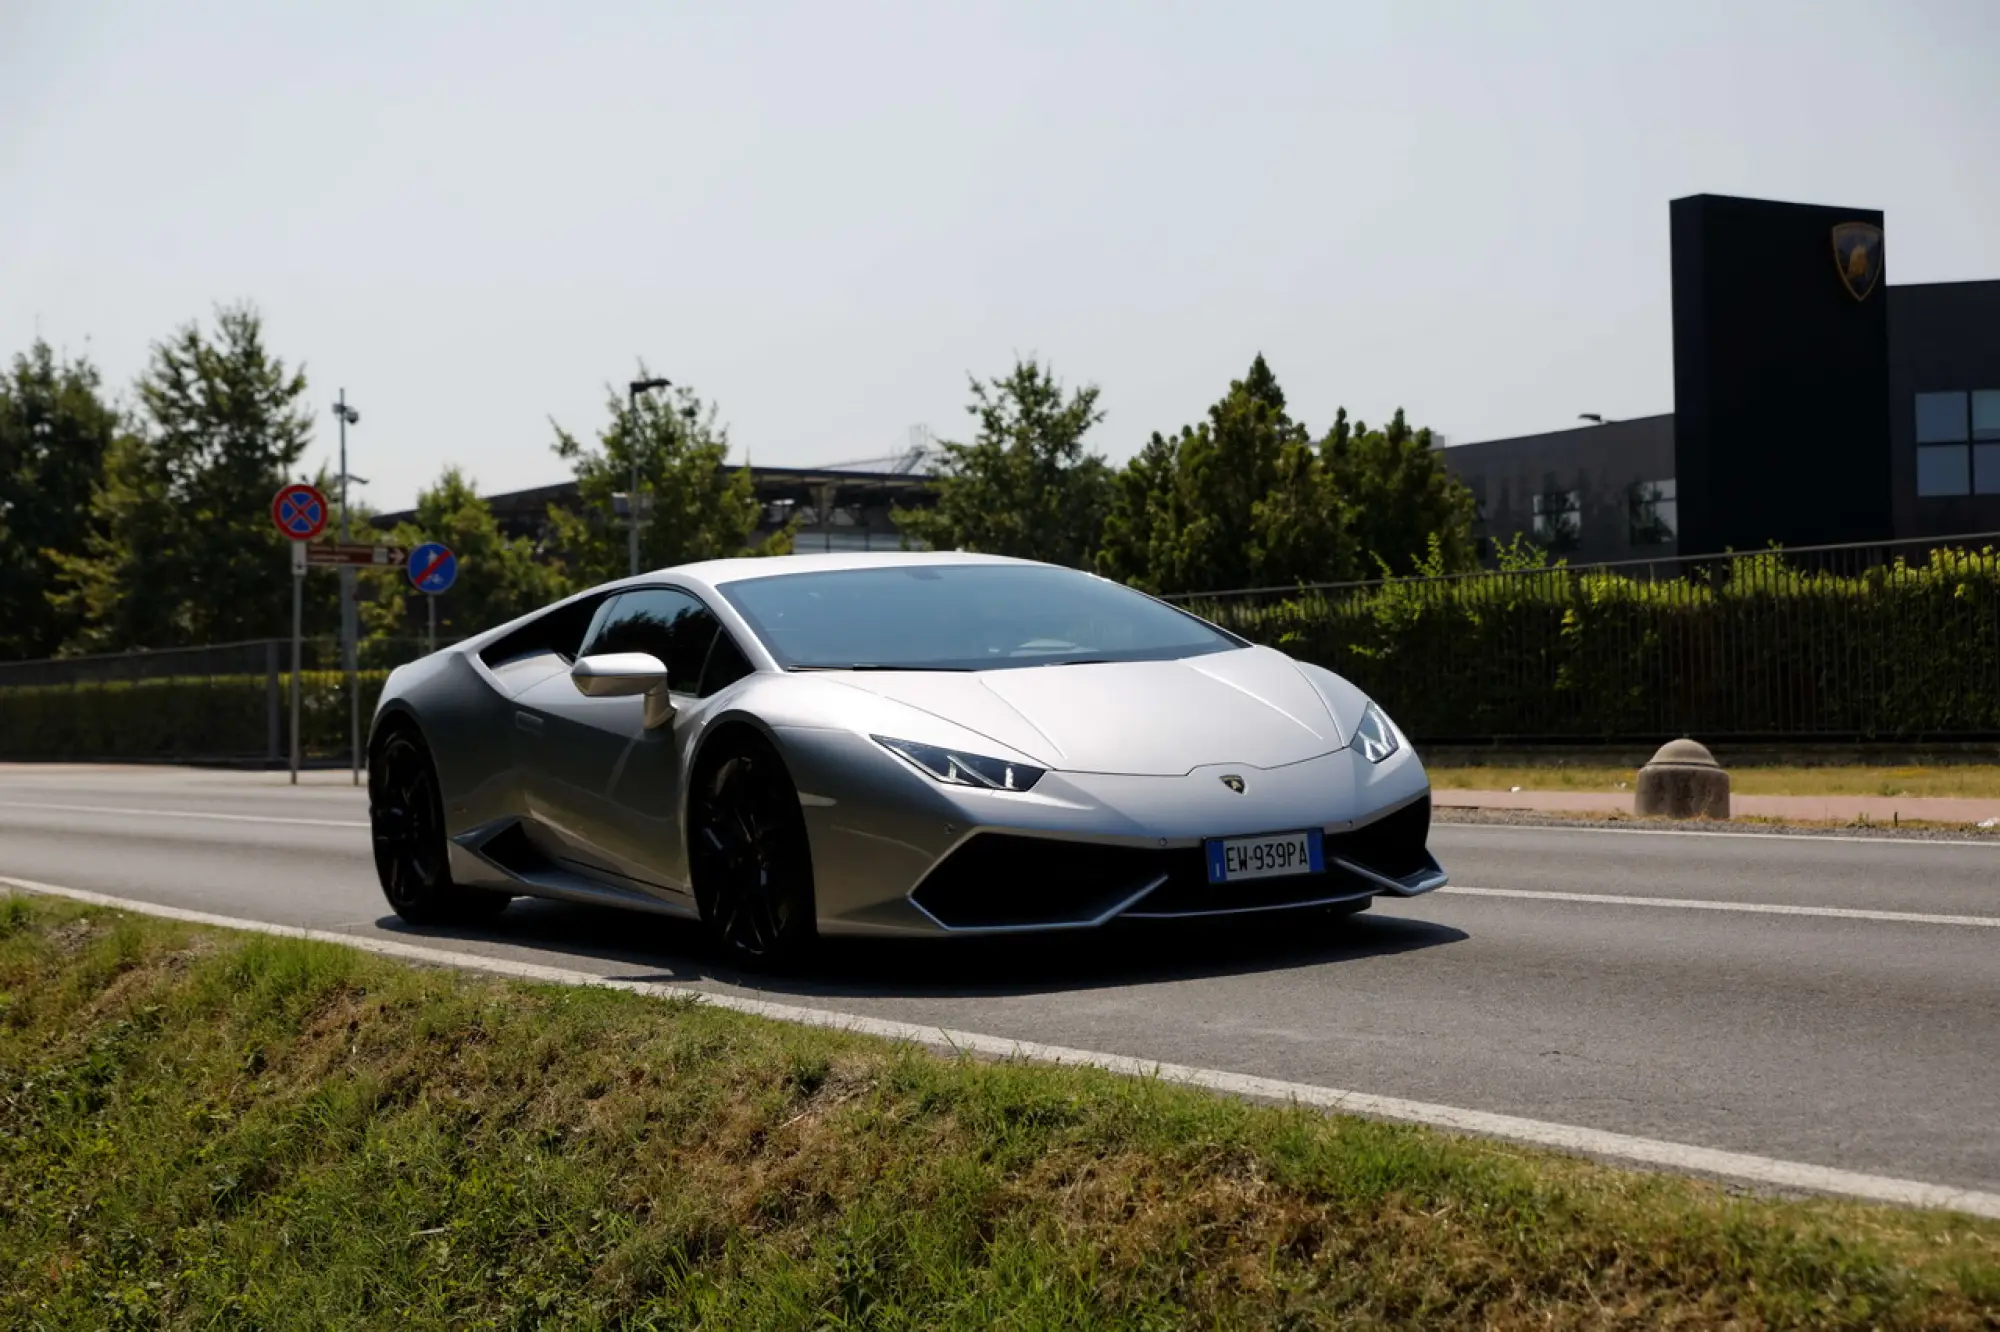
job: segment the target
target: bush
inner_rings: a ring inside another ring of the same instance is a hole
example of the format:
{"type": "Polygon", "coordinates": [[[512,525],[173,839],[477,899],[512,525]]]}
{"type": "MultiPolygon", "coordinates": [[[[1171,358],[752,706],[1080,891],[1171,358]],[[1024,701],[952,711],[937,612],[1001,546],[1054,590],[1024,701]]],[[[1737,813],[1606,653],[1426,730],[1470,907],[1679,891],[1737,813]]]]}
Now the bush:
{"type": "Polygon", "coordinates": [[[1627,739],[1677,735],[1902,738],[2000,733],[2000,553],[1939,550],[1925,564],[1894,563],[1847,574],[1804,568],[1779,552],[1742,557],[1677,578],[1647,579],[1607,570],[1549,568],[1305,590],[1281,600],[1209,599],[1188,608],[1225,627],[1341,673],[1375,697],[1413,736],[1430,741],[1482,741],[1513,738],[1627,739]]]}
{"type": "MultiPolygon", "coordinates": [[[[262,759],[272,753],[270,722],[271,688],[269,676],[238,674],[0,688],[0,760],[262,759]]],[[[349,749],[349,725],[345,675],[337,671],[303,672],[300,703],[303,752],[310,757],[345,756],[349,749]]],[[[277,757],[288,755],[291,675],[279,675],[276,693],[278,708],[277,757]]],[[[372,713],[388,672],[366,670],[358,675],[364,729],[372,713]]]]}

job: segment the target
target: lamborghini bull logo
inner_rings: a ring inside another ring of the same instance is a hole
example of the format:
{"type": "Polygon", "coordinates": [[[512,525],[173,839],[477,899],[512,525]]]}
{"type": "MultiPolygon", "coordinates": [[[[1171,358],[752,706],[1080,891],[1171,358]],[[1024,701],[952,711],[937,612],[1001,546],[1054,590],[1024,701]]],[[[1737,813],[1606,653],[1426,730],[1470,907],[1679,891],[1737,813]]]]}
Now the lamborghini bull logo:
{"type": "Polygon", "coordinates": [[[1883,270],[1883,234],[1881,228],[1871,224],[1859,222],[1844,222],[1832,228],[1832,245],[1838,273],[1842,282],[1857,301],[1866,299],[1876,287],[1883,270]]]}

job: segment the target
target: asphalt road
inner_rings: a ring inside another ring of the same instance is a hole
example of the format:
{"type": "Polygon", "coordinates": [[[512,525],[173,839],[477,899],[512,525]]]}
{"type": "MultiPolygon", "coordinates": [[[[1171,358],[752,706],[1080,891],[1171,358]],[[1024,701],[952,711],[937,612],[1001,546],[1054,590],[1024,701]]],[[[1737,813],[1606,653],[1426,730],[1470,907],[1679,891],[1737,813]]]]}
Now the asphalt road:
{"type": "Polygon", "coordinates": [[[772,984],[717,972],[687,926],[619,913],[521,900],[484,932],[412,931],[386,912],[368,856],[364,799],[343,774],[311,774],[299,789],[266,775],[171,770],[0,766],[0,874],[232,916],[365,934],[459,940],[451,946],[624,977],[668,981],[1000,1036],[1330,1086],[1977,1190],[2000,1191],[2000,929],[1945,917],[2000,919],[2000,846],[1933,842],[1439,825],[1432,841],[1455,887],[1418,901],[1384,902],[1352,922],[1305,927],[1277,916],[1239,927],[1148,927],[1048,940],[834,945],[809,977],[772,984]],[[1752,910],[1707,910],[1688,903],[1734,903],[1752,910]]]}

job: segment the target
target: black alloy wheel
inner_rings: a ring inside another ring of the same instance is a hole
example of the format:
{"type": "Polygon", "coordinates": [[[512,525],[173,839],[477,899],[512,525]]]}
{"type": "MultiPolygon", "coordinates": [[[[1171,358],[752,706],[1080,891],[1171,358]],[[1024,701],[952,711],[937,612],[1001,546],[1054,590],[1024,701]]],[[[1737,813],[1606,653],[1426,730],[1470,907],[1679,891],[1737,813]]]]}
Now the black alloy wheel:
{"type": "Polygon", "coordinates": [[[798,964],[817,939],[810,850],[802,809],[779,753],[761,737],[732,740],[727,751],[704,772],[694,794],[691,867],[699,912],[711,939],[728,961],[749,970],[779,970],[798,964]]]}
{"type": "Polygon", "coordinates": [[[458,886],[450,877],[441,795],[432,759],[420,738],[401,726],[386,737],[370,766],[370,820],[377,874],[388,902],[398,916],[414,925],[468,922],[490,918],[508,905],[509,895],[458,886]]]}

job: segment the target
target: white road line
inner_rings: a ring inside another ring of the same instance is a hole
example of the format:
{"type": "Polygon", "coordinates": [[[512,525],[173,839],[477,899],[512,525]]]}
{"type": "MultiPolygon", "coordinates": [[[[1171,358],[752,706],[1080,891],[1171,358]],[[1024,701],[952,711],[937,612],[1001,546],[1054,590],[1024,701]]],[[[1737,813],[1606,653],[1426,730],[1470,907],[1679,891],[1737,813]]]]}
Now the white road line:
{"type": "MultiPolygon", "coordinates": [[[[1431,830],[1495,830],[1606,835],[1777,840],[1798,843],[1860,843],[1891,846],[1974,847],[2000,852],[2000,839],[1948,838],[1891,835],[1879,836],[1825,833],[1809,829],[1793,833],[1756,831],[1676,828],[1601,827],[1564,824],[1462,822],[1446,819],[1435,819],[1431,830]]],[[[1562,811],[1501,811],[1537,813],[1561,817],[1562,811]]],[[[1461,806],[1438,806],[1439,810],[1476,808],[1461,806]]]]}
{"type": "Polygon", "coordinates": [[[1373,1094],[1057,1046],[690,989],[654,982],[626,980],[522,961],[210,914],[2,876],[0,886],[185,922],[342,945],[385,956],[544,983],[600,987],[703,1004],[774,1020],[841,1030],[956,1052],[1100,1069],[1251,1098],[1278,1101],[1504,1139],[1568,1152],[1781,1188],[1837,1195],[1905,1206],[1953,1210],[2000,1220],[2000,1194],[1895,1178],[1373,1094]]]}
{"type": "Polygon", "coordinates": [[[1853,919],[1932,925],[2000,927],[2000,917],[1899,912],[1895,911],[1625,895],[1592,894],[1551,891],[1476,887],[1451,885],[1436,891],[1443,894],[1571,902],[1588,904],[1853,919]]]}
{"type": "Polygon", "coordinates": [[[345,828],[366,828],[370,825],[365,821],[315,819],[290,816],[263,816],[189,810],[175,810],[13,801],[0,801],[0,808],[9,808],[179,819],[190,819],[298,826],[345,828]]]}

